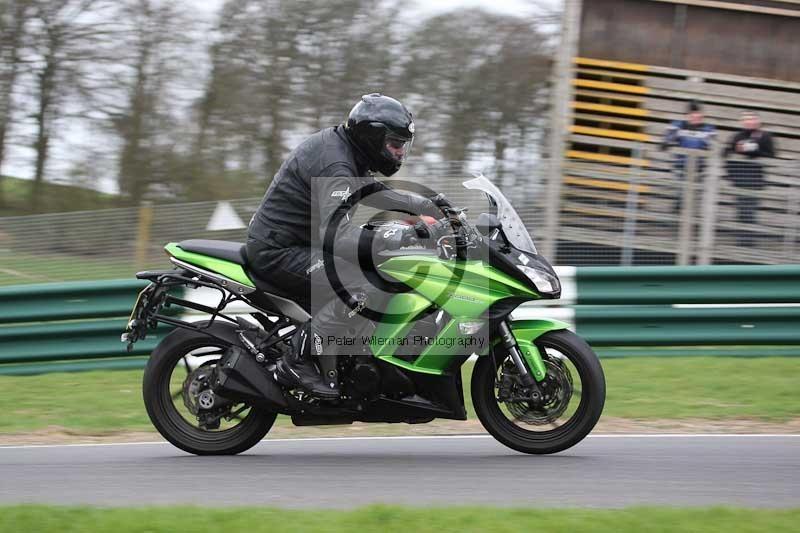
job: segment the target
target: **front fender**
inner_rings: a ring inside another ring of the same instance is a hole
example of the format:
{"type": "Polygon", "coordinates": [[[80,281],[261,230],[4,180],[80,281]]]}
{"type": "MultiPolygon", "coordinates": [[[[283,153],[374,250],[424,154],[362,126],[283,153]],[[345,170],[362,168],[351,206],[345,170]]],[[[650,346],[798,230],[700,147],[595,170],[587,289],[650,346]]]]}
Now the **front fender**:
{"type": "Polygon", "coordinates": [[[548,332],[553,331],[568,329],[569,325],[567,323],[553,319],[531,319],[529,320],[520,320],[512,321],[510,326],[525,361],[534,377],[537,381],[541,381],[545,378],[547,371],[539,347],[535,345],[535,340],[548,332]]]}
{"type": "Polygon", "coordinates": [[[552,319],[526,319],[522,320],[511,320],[510,325],[516,339],[519,341],[524,339],[530,342],[547,332],[569,328],[569,324],[560,320],[552,319]]]}

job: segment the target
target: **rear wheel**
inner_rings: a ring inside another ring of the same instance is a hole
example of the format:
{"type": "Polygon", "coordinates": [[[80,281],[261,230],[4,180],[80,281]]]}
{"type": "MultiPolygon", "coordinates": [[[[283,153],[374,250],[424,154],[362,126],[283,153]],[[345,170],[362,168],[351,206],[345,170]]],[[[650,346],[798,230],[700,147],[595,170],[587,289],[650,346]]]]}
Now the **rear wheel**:
{"type": "MultiPolygon", "coordinates": [[[[242,403],[237,403],[215,395],[210,387],[209,379],[224,351],[231,343],[185,329],[178,329],[169,334],[154,350],[145,369],[143,381],[143,398],[147,412],[153,424],[162,436],[177,447],[197,455],[233,455],[249,449],[261,440],[271,428],[277,415],[242,403]]],[[[212,326],[212,332],[223,338],[236,339],[235,326],[221,323],[212,326]]]]}
{"type": "Polygon", "coordinates": [[[492,354],[480,358],[474,369],[471,386],[472,398],[476,413],[485,429],[501,443],[520,452],[534,454],[548,454],[562,451],[578,443],[594,428],[602,412],[605,399],[605,381],[602,368],[596,355],[585,341],[567,329],[547,333],[535,341],[541,352],[547,369],[546,378],[540,384],[543,398],[534,402],[520,382],[518,372],[509,355],[499,349],[492,354]]]}

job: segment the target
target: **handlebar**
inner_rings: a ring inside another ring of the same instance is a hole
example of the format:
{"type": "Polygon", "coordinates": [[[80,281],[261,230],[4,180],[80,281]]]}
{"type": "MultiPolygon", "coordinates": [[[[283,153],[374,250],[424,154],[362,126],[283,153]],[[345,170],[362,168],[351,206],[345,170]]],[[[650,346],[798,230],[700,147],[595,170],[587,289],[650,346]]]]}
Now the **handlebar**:
{"type": "MultiPolygon", "coordinates": [[[[469,222],[466,215],[466,209],[454,207],[442,207],[445,216],[437,220],[437,223],[448,227],[448,234],[438,236],[432,247],[438,250],[440,257],[447,259],[455,258],[459,260],[467,260],[469,248],[475,247],[482,238],[479,233],[469,222]]],[[[428,240],[419,238],[410,233],[401,245],[405,246],[428,244],[428,240]]],[[[366,223],[363,228],[378,232],[383,227],[389,227],[401,221],[393,220],[378,224],[366,223]]],[[[409,224],[404,220],[403,224],[409,224]]],[[[429,228],[432,226],[426,224],[429,228]]],[[[362,249],[366,251],[366,247],[362,249]]]]}
{"type": "MultiPolygon", "coordinates": [[[[466,216],[466,209],[462,209],[454,207],[444,207],[445,216],[438,220],[438,223],[443,223],[449,226],[452,232],[448,234],[440,236],[434,245],[439,251],[441,257],[448,259],[452,258],[454,248],[456,258],[460,260],[466,260],[468,257],[468,249],[475,246],[481,239],[480,235],[476,230],[469,222],[466,216]]],[[[418,243],[420,239],[415,239],[418,243]]]]}

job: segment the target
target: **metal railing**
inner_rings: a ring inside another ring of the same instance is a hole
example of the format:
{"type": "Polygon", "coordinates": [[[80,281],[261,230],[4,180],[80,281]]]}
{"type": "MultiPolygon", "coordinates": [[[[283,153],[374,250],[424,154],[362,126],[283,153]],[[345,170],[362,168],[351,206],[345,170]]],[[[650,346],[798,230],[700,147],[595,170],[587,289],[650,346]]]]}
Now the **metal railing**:
{"type": "MultiPolygon", "coordinates": [[[[556,201],[561,209],[555,224],[546,225],[547,188],[544,181],[547,159],[526,173],[488,174],[513,203],[541,250],[556,249],[548,258],[556,264],[572,265],[771,264],[800,262],[800,162],[789,160],[736,161],[722,159],[718,150],[696,151],[674,149],[666,153],[642,148],[620,164],[574,158],[564,161],[564,175],[556,201]]],[[[247,223],[261,201],[260,197],[228,201],[146,205],[132,208],[0,218],[0,285],[84,280],[131,278],[137,270],[169,266],[162,248],[166,242],[197,238],[245,241],[247,223]]],[[[472,217],[489,208],[477,192],[464,190],[459,184],[469,177],[417,163],[406,172],[423,178],[399,178],[424,184],[432,190],[445,192],[455,203],[469,206],[472,217]]],[[[362,210],[360,219],[370,214],[362,210]]]]}
{"type": "Polygon", "coordinates": [[[558,262],[564,264],[667,264],[690,265],[756,263],[765,264],[794,263],[800,260],[797,229],[800,222],[800,162],[792,160],[772,159],[746,160],[739,157],[723,158],[717,150],[674,149],[667,153],[642,149],[636,151],[629,164],[620,164],[572,159],[565,162],[565,177],[561,192],[561,211],[558,227],[544,238],[558,241],[558,262]]]}
{"type": "Polygon", "coordinates": [[[32,374],[65,371],[142,368],[147,357],[158,343],[172,328],[162,324],[144,340],[134,345],[130,352],[120,340],[138,293],[148,283],[137,279],[104,281],[22,285],[0,288],[0,374],[32,374]]]}

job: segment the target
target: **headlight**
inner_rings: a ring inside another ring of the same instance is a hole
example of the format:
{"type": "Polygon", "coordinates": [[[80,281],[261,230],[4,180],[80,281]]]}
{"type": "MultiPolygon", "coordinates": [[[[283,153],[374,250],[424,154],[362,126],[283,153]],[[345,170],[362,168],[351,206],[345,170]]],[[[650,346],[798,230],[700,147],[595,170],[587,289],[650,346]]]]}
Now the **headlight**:
{"type": "Polygon", "coordinates": [[[532,268],[527,266],[519,265],[517,266],[535,285],[538,291],[543,294],[554,294],[560,292],[561,289],[560,282],[556,276],[544,270],[532,268]]]}

